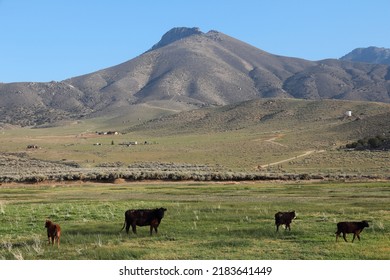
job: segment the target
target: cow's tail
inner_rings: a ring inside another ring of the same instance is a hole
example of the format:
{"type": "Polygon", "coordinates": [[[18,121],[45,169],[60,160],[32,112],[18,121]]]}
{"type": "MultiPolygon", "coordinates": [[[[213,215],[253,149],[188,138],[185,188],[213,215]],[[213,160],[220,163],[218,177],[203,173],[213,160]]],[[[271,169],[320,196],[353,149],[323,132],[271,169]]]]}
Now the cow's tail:
{"type": "Polygon", "coordinates": [[[126,224],[126,220],[125,219],[123,226],[120,231],[121,231],[125,228],[126,224]]]}

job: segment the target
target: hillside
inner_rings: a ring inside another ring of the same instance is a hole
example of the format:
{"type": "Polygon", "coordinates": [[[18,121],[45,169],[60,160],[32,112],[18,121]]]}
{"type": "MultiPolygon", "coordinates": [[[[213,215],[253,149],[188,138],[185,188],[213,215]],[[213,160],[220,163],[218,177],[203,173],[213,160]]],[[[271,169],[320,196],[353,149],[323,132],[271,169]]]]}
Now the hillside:
{"type": "Polygon", "coordinates": [[[0,84],[0,117],[2,123],[25,126],[33,126],[65,120],[71,120],[103,116],[113,117],[127,115],[134,117],[133,111],[143,111],[145,115],[137,115],[137,119],[148,119],[176,112],[205,107],[221,106],[261,98],[294,98],[314,100],[333,99],[390,102],[390,73],[388,65],[369,64],[340,60],[309,61],[297,58],[285,57],[268,53],[222,33],[214,30],[204,33],[197,28],[174,28],[162,36],[161,41],[157,43],[149,50],[135,58],[115,66],[88,74],[58,82],[40,83],[33,82],[0,84]]]}
{"type": "Polygon", "coordinates": [[[385,64],[390,65],[390,49],[386,48],[381,48],[375,47],[371,46],[373,47],[361,48],[357,48],[352,51],[344,56],[340,58],[340,60],[344,60],[351,61],[368,63],[375,64],[385,64]]]}
{"type": "Polygon", "coordinates": [[[244,130],[269,132],[276,131],[286,131],[304,129],[308,131],[312,129],[324,134],[329,133],[336,133],[333,137],[338,141],[344,141],[390,132],[390,104],[382,103],[354,101],[330,100],[321,100],[279,99],[264,98],[218,107],[193,110],[178,113],[151,120],[127,129],[126,132],[135,132],[150,133],[158,135],[173,135],[195,133],[212,133],[244,130]],[[346,115],[347,110],[351,112],[351,116],[346,115]]]}

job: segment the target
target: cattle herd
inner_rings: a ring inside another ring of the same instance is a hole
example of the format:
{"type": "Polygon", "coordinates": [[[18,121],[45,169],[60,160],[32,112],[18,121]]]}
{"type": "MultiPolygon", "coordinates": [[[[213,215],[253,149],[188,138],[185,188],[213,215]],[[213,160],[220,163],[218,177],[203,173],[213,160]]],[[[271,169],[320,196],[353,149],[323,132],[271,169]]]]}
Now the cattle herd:
{"type": "MultiPolygon", "coordinates": [[[[136,226],[150,226],[150,235],[152,235],[154,229],[155,233],[158,233],[157,229],[161,222],[167,209],[160,207],[162,208],[148,209],[130,209],[125,212],[125,220],[121,231],[125,228],[128,235],[131,226],[134,234],[136,234],[136,226]]],[[[341,222],[337,223],[336,239],[336,243],[340,234],[343,234],[343,238],[347,243],[346,234],[349,233],[354,233],[352,243],[355,239],[356,236],[360,242],[360,237],[359,235],[365,227],[370,227],[367,221],[364,220],[360,222],[341,222]]],[[[276,231],[278,231],[280,226],[284,224],[285,229],[291,231],[290,225],[296,216],[295,211],[289,212],[277,212],[275,215],[275,221],[276,231]]],[[[60,225],[56,224],[49,220],[46,220],[45,224],[45,228],[47,228],[47,233],[49,245],[56,242],[59,247],[61,231],[60,225]]]]}

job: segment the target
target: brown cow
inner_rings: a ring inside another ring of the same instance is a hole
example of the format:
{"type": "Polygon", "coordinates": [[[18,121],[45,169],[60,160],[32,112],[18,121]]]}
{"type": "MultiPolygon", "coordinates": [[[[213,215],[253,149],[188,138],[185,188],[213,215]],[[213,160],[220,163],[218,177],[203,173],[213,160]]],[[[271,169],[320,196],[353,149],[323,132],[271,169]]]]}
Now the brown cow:
{"type": "Polygon", "coordinates": [[[291,231],[290,225],[292,221],[295,217],[295,211],[291,211],[293,212],[277,212],[275,215],[275,219],[276,231],[278,231],[280,225],[285,225],[285,229],[287,230],[287,228],[291,231]]]}
{"type": "Polygon", "coordinates": [[[354,235],[352,241],[353,243],[355,239],[355,237],[358,237],[359,242],[360,241],[360,237],[359,235],[365,227],[369,227],[369,225],[367,221],[364,220],[360,222],[341,222],[337,223],[336,240],[337,243],[338,238],[342,232],[345,242],[348,242],[346,238],[346,233],[354,233],[354,235]]]}
{"type": "Polygon", "coordinates": [[[58,248],[60,244],[60,240],[61,230],[60,225],[54,223],[49,220],[46,220],[45,224],[45,228],[47,228],[48,242],[50,246],[50,239],[53,247],[55,240],[57,241],[57,244],[58,248]]]}
{"type": "Polygon", "coordinates": [[[121,230],[126,226],[126,232],[129,233],[129,229],[131,225],[134,234],[136,234],[136,226],[150,226],[150,234],[152,236],[153,228],[157,234],[157,229],[161,221],[164,216],[164,214],[167,209],[163,208],[158,208],[154,209],[147,209],[127,210],[125,213],[125,219],[124,224],[121,230]]]}

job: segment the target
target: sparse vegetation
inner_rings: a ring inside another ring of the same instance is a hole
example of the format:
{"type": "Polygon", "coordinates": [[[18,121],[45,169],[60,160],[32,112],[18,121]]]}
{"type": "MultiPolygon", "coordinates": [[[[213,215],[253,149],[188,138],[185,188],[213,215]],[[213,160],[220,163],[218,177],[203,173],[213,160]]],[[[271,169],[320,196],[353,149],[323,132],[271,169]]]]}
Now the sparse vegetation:
{"type": "Polygon", "coordinates": [[[388,235],[388,184],[390,169],[388,165],[389,151],[345,151],[342,147],[352,139],[361,139],[389,128],[387,123],[378,123],[379,116],[389,109],[387,105],[365,105],[331,101],[317,102],[293,100],[267,100],[212,110],[207,108],[207,118],[197,119],[198,111],[190,118],[179,117],[161,118],[159,124],[148,122],[144,127],[132,126],[134,131],[126,130],[130,124],[108,119],[96,119],[59,126],[35,129],[17,128],[2,131],[0,135],[0,223],[0,259],[269,259],[386,259],[389,248],[382,244],[389,244],[388,235]],[[141,228],[138,237],[117,232],[122,227],[124,210],[131,208],[146,208],[164,205],[169,210],[160,227],[160,233],[152,238],[141,228]],[[334,242],[335,223],[342,219],[369,219],[372,225],[362,236],[363,241],[352,245],[334,242]],[[46,246],[42,222],[48,217],[64,226],[62,244],[59,250],[46,246]],[[298,214],[291,233],[274,234],[273,213],[281,210],[296,210],[298,214]],[[355,113],[361,109],[364,114],[359,120],[340,118],[338,113],[352,107],[355,113]],[[113,136],[98,135],[92,131],[109,130],[114,127],[128,133],[117,135],[112,146],[113,136]],[[127,146],[114,143],[125,143],[136,141],[141,144],[127,146]],[[38,149],[25,149],[30,144],[37,145],[38,149]]]}
{"type": "Polygon", "coordinates": [[[29,159],[25,154],[2,154],[0,157],[0,169],[3,173],[0,177],[0,183],[38,183],[48,181],[56,182],[69,181],[76,181],[113,182],[118,179],[122,179],[126,181],[140,181],[151,180],[174,181],[186,181],[190,180],[199,181],[264,181],[280,180],[285,181],[310,180],[358,180],[381,179],[389,179],[383,175],[371,175],[335,172],[326,174],[324,173],[289,173],[276,170],[269,171],[237,172],[229,171],[220,166],[211,167],[206,165],[180,164],[157,162],[135,163],[127,167],[121,162],[105,163],[99,164],[93,168],[86,168],[70,167],[66,165],[33,159],[29,159]]]}
{"type": "Polygon", "coordinates": [[[117,179],[132,180],[282,180],[323,179],[327,180],[370,179],[387,179],[389,175],[388,159],[390,151],[382,151],[374,153],[367,151],[345,151],[338,147],[343,147],[353,139],[363,139],[384,131],[390,131],[390,122],[383,121],[384,114],[389,111],[389,105],[385,104],[337,101],[332,100],[316,101],[270,99],[253,101],[211,109],[205,109],[182,113],[135,126],[118,119],[94,119],[72,123],[59,127],[51,127],[35,129],[19,128],[4,130],[0,137],[0,182],[41,182],[46,180],[61,181],[84,180],[101,180],[108,181],[117,179]],[[352,110],[360,119],[348,118],[340,118],[348,108],[352,110]],[[98,135],[95,131],[112,131],[114,127],[116,131],[126,132],[118,135],[98,135]],[[36,145],[38,149],[25,149],[30,144],[36,145]],[[139,143],[127,146],[120,143],[139,143]]]}

